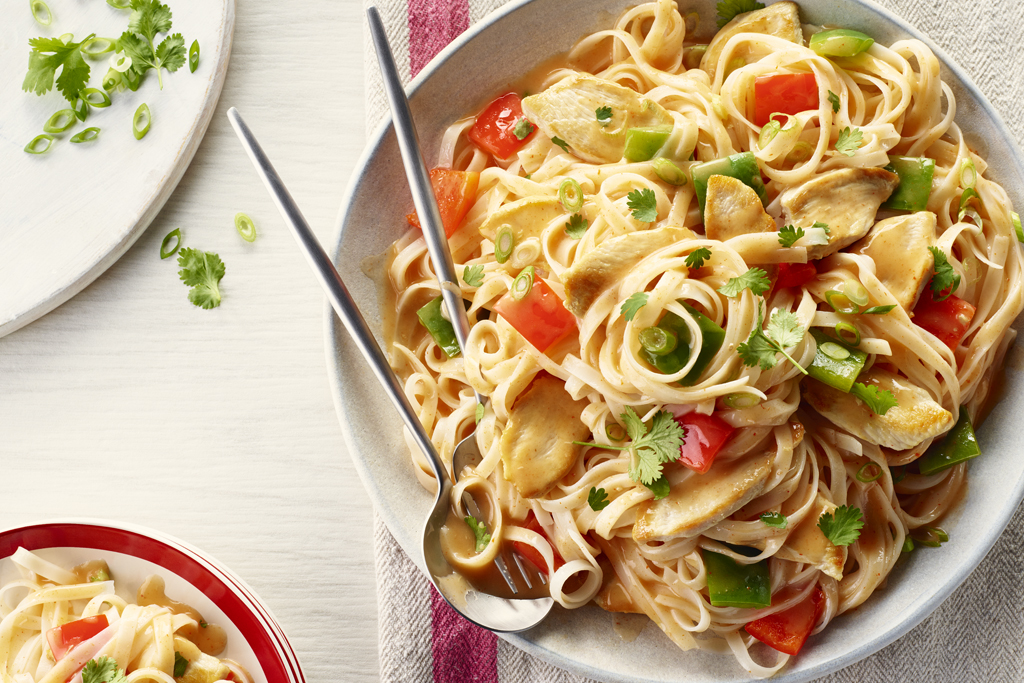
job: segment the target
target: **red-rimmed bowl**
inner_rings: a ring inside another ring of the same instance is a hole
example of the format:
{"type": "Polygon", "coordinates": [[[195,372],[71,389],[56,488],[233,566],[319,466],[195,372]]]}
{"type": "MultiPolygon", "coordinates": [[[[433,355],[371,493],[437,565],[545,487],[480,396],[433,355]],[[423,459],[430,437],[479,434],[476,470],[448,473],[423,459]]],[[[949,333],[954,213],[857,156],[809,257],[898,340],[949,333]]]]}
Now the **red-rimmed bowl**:
{"type": "Polygon", "coordinates": [[[19,547],[23,547],[60,566],[70,567],[92,559],[106,560],[121,594],[130,598],[148,575],[156,574],[165,579],[167,596],[195,607],[208,621],[222,626],[228,632],[228,646],[223,656],[236,661],[248,670],[256,683],[306,683],[297,657],[276,619],[248,585],[228,569],[201,551],[177,539],[147,528],[107,521],[74,519],[51,521],[0,530],[0,585],[16,577],[17,570],[10,558],[19,547]]]}

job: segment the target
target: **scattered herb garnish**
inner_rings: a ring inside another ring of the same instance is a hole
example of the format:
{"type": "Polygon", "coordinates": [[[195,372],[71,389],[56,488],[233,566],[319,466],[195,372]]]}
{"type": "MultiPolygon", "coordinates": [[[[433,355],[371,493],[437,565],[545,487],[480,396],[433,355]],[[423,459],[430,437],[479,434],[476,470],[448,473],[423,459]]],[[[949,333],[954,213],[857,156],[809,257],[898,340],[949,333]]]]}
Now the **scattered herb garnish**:
{"type": "Polygon", "coordinates": [[[177,253],[181,245],[182,237],[180,229],[175,229],[164,237],[160,247],[160,257],[162,260],[170,257],[177,253]],[[172,240],[175,240],[173,249],[170,248],[170,244],[172,240]]]}
{"type": "Polygon", "coordinates": [[[601,511],[611,503],[607,498],[607,494],[604,488],[591,487],[588,494],[588,503],[592,510],[597,511],[601,511]]]}
{"type": "Polygon", "coordinates": [[[620,416],[626,428],[631,444],[623,446],[614,446],[584,442],[574,442],[574,444],[616,450],[630,450],[633,455],[633,463],[629,470],[629,477],[655,490],[656,496],[660,492],[652,488],[662,477],[662,465],[677,460],[680,456],[680,450],[685,442],[683,429],[675,419],[672,413],[665,411],[659,411],[654,415],[650,430],[628,405],[620,416]]]}
{"type": "Polygon", "coordinates": [[[564,152],[569,152],[568,146],[566,142],[560,138],[556,136],[551,138],[552,143],[560,147],[564,152]]]}
{"type": "Polygon", "coordinates": [[[254,242],[257,236],[256,229],[254,223],[250,217],[243,213],[237,213],[234,219],[235,227],[240,236],[247,242],[254,242]]]}
{"type": "Polygon", "coordinates": [[[844,505],[837,508],[834,512],[821,515],[817,525],[831,543],[837,546],[848,546],[858,539],[860,535],[860,530],[864,525],[861,510],[844,505]]]}
{"type": "Polygon", "coordinates": [[[929,246],[928,250],[932,253],[934,262],[934,271],[930,286],[933,294],[933,299],[938,302],[946,300],[959,286],[961,278],[954,270],[943,251],[937,247],[929,246]]]}
{"type": "Polygon", "coordinates": [[[717,4],[718,20],[718,27],[722,28],[737,15],[748,12],[764,8],[765,5],[755,0],[723,0],[717,4]]]}
{"type": "Polygon", "coordinates": [[[582,238],[590,223],[580,214],[576,213],[571,216],[569,221],[565,224],[564,231],[571,239],[578,240],[582,238]]]}
{"type": "Polygon", "coordinates": [[[517,122],[513,129],[513,133],[518,140],[523,140],[533,132],[535,128],[526,118],[520,118],[517,122]]]}
{"type": "Polygon", "coordinates": [[[718,289],[719,292],[729,297],[736,297],[745,289],[749,288],[754,295],[760,295],[771,289],[771,281],[768,277],[766,271],[756,267],[753,267],[738,277],[730,278],[727,283],[718,289]]]}
{"type": "Polygon", "coordinates": [[[211,309],[220,305],[221,299],[219,284],[225,273],[225,266],[217,254],[206,252],[191,248],[182,248],[178,256],[179,274],[182,281],[191,288],[188,295],[189,300],[195,305],[205,309],[211,309]]]}
{"type": "Polygon", "coordinates": [[[650,294],[643,292],[638,292],[631,295],[627,299],[620,307],[620,311],[626,321],[631,321],[639,310],[647,303],[650,294]]]}
{"type": "Polygon", "coordinates": [[[133,135],[137,140],[141,140],[149,132],[152,121],[152,116],[148,104],[144,103],[139,106],[134,115],[132,123],[133,135]]]}
{"type": "Polygon", "coordinates": [[[827,96],[828,100],[831,104],[834,113],[838,113],[840,108],[840,99],[833,91],[829,90],[827,96]]]}
{"type": "Polygon", "coordinates": [[[74,103],[89,81],[90,67],[83,57],[81,46],[96,35],[90,33],[82,42],[64,42],[59,38],[49,38],[41,37],[28,40],[32,49],[30,53],[28,71],[22,86],[24,91],[42,95],[51,90],[55,83],[57,89],[69,102],[74,103]],[[58,68],[62,70],[55,80],[55,75],[58,68]]]}
{"type": "Polygon", "coordinates": [[[746,342],[740,344],[737,348],[737,353],[745,365],[752,367],[759,365],[764,370],[769,370],[777,364],[776,353],[780,353],[805,375],[807,371],[786,352],[785,348],[794,346],[804,340],[805,330],[794,314],[788,311],[778,310],[773,314],[765,330],[761,329],[761,309],[759,304],[757,325],[746,342]]]}
{"type": "Polygon", "coordinates": [[[796,241],[805,236],[805,232],[802,227],[795,227],[792,225],[787,225],[779,230],[778,242],[785,248],[791,248],[796,241]]]}
{"type": "Polygon", "coordinates": [[[82,679],[83,683],[127,683],[127,678],[123,670],[118,668],[116,661],[112,658],[107,656],[103,656],[88,661],[82,671],[82,679]]]}
{"type": "Polygon", "coordinates": [[[33,17],[37,23],[43,26],[49,26],[52,22],[52,12],[46,3],[41,0],[30,0],[30,7],[33,17]]]}
{"type": "Polygon", "coordinates": [[[189,660],[182,656],[180,652],[175,651],[173,674],[174,678],[179,678],[185,675],[187,669],[190,663],[189,660]]]}
{"type": "Polygon", "coordinates": [[[491,540],[491,536],[487,531],[486,525],[472,516],[468,516],[464,518],[466,522],[474,532],[476,541],[475,552],[480,553],[485,549],[491,540]]]}
{"type": "Polygon", "coordinates": [[[483,284],[484,274],[484,266],[480,264],[465,266],[463,273],[463,281],[468,285],[474,287],[478,287],[483,284]]]}
{"type": "Polygon", "coordinates": [[[657,199],[655,193],[649,187],[642,190],[634,190],[628,193],[627,198],[627,206],[631,211],[631,215],[637,220],[643,222],[654,222],[657,218],[657,199]]]}
{"type": "Polygon", "coordinates": [[[846,127],[841,131],[835,146],[836,151],[846,156],[851,157],[855,155],[856,150],[860,148],[863,144],[863,134],[861,130],[857,128],[846,127]]]}
{"type": "Polygon", "coordinates": [[[200,48],[198,40],[194,40],[189,50],[188,55],[189,68],[191,73],[194,73],[198,67],[200,54],[200,48]]]}
{"type": "Polygon", "coordinates": [[[132,10],[129,20],[129,30],[123,33],[118,41],[119,46],[132,61],[131,69],[140,78],[150,69],[155,69],[162,90],[162,68],[172,73],[185,64],[187,60],[187,56],[182,35],[178,33],[167,36],[158,46],[154,43],[157,34],[170,32],[172,25],[172,13],[168,6],[155,0],[132,0],[131,5],[132,10]]]}
{"type": "Polygon", "coordinates": [[[765,525],[773,528],[784,529],[788,526],[788,520],[785,516],[778,512],[767,512],[760,515],[760,519],[765,525]]]}
{"type": "Polygon", "coordinates": [[[705,247],[699,247],[688,255],[685,261],[686,266],[691,269],[698,269],[702,267],[705,261],[711,258],[711,250],[705,247]]]}
{"type": "Polygon", "coordinates": [[[596,120],[600,125],[605,126],[609,124],[612,118],[612,108],[604,105],[603,107],[599,107],[595,110],[596,120]]]}
{"type": "Polygon", "coordinates": [[[853,384],[850,393],[855,396],[863,402],[877,415],[884,416],[888,410],[898,406],[898,402],[894,395],[890,391],[880,389],[876,386],[857,382],[853,384]]]}

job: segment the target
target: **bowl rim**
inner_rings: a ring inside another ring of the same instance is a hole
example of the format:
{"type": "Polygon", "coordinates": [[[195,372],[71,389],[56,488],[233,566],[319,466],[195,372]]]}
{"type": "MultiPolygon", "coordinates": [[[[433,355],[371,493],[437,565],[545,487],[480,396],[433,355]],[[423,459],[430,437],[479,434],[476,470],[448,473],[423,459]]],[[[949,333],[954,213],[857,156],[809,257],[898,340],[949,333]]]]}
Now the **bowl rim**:
{"type": "MultiPolygon", "coordinates": [[[[973,572],[999,539],[1024,497],[1024,472],[1012,487],[1012,493],[980,537],[972,552],[961,559],[953,573],[946,576],[940,588],[931,595],[915,600],[892,627],[864,640],[861,645],[845,653],[802,670],[794,671],[789,665],[771,679],[780,683],[801,683],[838,671],[873,654],[907,634],[942,604],[973,572]]],[[[376,505],[376,499],[382,496],[365,461],[357,456],[358,446],[347,424],[341,388],[345,382],[337,360],[341,353],[336,340],[346,333],[328,302],[324,302],[325,355],[331,391],[344,442],[359,476],[375,506],[375,511],[404,550],[423,572],[423,559],[409,550],[419,545],[406,543],[397,519],[387,506],[376,505]]],[[[906,36],[923,42],[938,58],[942,67],[954,74],[973,100],[991,119],[1001,139],[992,142],[1004,146],[1018,173],[1024,178],[1024,155],[1002,117],[966,71],[929,37],[901,17],[871,0],[844,0],[876,14],[906,36]]],[[[343,195],[335,225],[330,253],[333,263],[338,264],[346,226],[366,170],[392,131],[392,117],[388,111],[367,140],[366,146],[355,165],[343,195]]],[[[484,31],[527,5],[553,0],[514,0],[489,13],[457,37],[436,55],[406,86],[407,96],[412,100],[417,92],[458,51],[484,31]]],[[[616,683],[633,683],[650,680],[617,674],[593,667],[584,662],[566,659],[562,654],[545,648],[518,634],[497,634],[527,653],[582,675],[616,683]]],[[[1013,199],[1012,188],[1004,188],[1013,199]]],[[[644,0],[634,0],[630,7],[644,0]]],[[[767,5],[780,0],[768,0],[767,5]]],[[[736,680],[749,680],[748,676],[736,680]]]]}
{"type": "Polygon", "coordinates": [[[245,634],[246,641],[258,660],[265,679],[293,683],[305,683],[305,678],[297,657],[283,630],[270,610],[247,583],[219,561],[195,547],[168,534],[140,525],[87,517],[54,519],[2,528],[0,532],[0,560],[8,559],[19,546],[32,550],[55,548],[80,548],[105,552],[116,552],[153,563],[174,574],[201,592],[225,613],[234,628],[245,634]],[[196,576],[202,577],[204,586],[196,583],[196,576]],[[173,567],[167,565],[171,562],[178,563],[173,567]]]}

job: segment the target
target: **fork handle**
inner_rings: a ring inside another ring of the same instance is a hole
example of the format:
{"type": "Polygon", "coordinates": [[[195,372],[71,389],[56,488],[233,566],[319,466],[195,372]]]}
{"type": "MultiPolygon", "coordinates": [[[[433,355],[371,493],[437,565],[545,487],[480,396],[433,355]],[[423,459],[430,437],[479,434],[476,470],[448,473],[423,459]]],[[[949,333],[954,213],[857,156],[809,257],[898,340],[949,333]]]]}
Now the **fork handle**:
{"type": "Polygon", "coordinates": [[[442,492],[448,475],[433,444],[422,425],[403,388],[374,337],[331,260],[325,252],[268,158],[236,109],[232,107],[228,112],[228,118],[260,176],[310,264],[334,309],[412,434],[418,446],[428,459],[442,492]]]}

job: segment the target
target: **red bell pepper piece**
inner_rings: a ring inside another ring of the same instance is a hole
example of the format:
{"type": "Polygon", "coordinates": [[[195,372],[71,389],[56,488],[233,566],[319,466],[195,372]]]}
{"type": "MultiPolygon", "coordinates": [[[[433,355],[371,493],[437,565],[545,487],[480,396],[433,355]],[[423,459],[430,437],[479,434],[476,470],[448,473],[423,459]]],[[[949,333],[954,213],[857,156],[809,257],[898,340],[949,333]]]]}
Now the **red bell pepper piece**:
{"type": "MultiPolygon", "coordinates": [[[[530,562],[540,571],[547,574],[547,566],[541,553],[532,546],[523,542],[515,541],[512,543],[514,551],[530,562]]],[[[521,527],[541,534],[550,544],[550,540],[537,519],[532,510],[528,514],[526,521],[521,527]]],[[[556,548],[551,544],[554,557],[554,567],[556,570],[564,564],[564,560],[561,556],[556,548]]]]}
{"type": "Polygon", "coordinates": [[[694,412],[674,419],[685,429],[684,445],[680,449],[680,462],[701,474],[708,472],[721,448],[736,429],[714,415],[705,415],[694,412]]]}
{"type": "Polygon", "coordinates": [[[63,656],[77,645],[97,635],[110,625],[105,614],[80,619],[49,629],[45,635],[56,660],[60,660],[63,656]]]}
{"type": "Polygon", "coordinates": [[[507,293],[494,304],[494,310],[518,331],[525,339],[542,353],[576,329],[576,319],[564,306],[562,301],[546,282],[535,274],[531,290],[523,299],[517,300],[507,293]]]}
{"type": "Polygon", "coordinates": [[[775,285],[776,290],[791,287],[800,287],[813,280],[817,277],[817,269],[813,263],[798,264],[783,263],[778,265],[778,274],[775,285]]]}
{"type": "Polygon", "coordinates": [[[951,350],[955,350],[967,332],[976,310],[974,306],[955,296],[951,295],[943,301],[936,302],[930,287],[925,289],[913,311],[913,322],[934,335],[948,346],[951,350]]]}
{"type": "Polygon", "coordinates": [[[745,629],[750,635],[774,649],[789,655],[797,655],[823,612],[825,605],[825,595],[819,585],[805,600],[786,610],[747,623],[745,629]]]}
{"type": "Polygon", "coordinates": [[[516,152],[535,134],[536,128],[531,125],[532,131],[520,140],[514,133],[516,125],[524,118],[520,97],[514,93],[508,93],[494,100],[478,117],[468,134],[469,139],[480,148],[498,158],[506,159],[516,152]]]}
{"type": "Polygon", "coordinates": [[[794,114],[807,110],[819,108],[819,97],[816,79],[813,73],[782,73],[756,77],[755,82],[755,111],[754,124],[762,126],[769,122],[773,113],[794,114]]]}
{"type": "MultiPolygon", "coordinates": [[[[438,206],[446,236],[451,237],[457,230],[475,201],[479,182],[479,173],[440,168],[436,168],[430,171],[431,184],[438,206]]],[[[417,213],[409,213],[406,217],[411,226],[421,228],[417,213]]]]}

